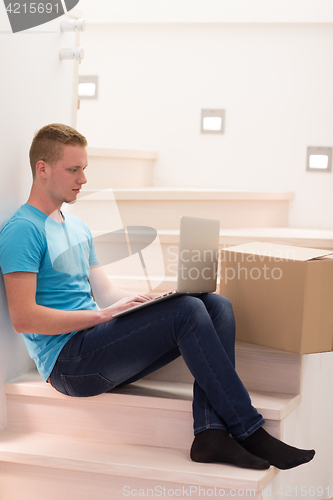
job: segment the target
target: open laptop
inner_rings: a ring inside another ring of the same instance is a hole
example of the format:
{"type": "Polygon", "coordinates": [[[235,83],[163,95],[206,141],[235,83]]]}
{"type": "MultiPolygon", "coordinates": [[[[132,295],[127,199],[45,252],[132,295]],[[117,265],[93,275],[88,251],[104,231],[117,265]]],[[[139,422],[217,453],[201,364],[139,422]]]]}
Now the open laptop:
{"type": "Polygon", "coordinates": [[[220,221],[216,220],[185,216],[181,216],[178,261],[178,266],[177,285],[176,290],[163,294],[155,298],[122,311],[113,315],[113,319],[131,313],[139,309],[150,306],[162,301],[186,294],[193,295],[197,295],[215,291],[216,287],[218,267],[220,221]]]}

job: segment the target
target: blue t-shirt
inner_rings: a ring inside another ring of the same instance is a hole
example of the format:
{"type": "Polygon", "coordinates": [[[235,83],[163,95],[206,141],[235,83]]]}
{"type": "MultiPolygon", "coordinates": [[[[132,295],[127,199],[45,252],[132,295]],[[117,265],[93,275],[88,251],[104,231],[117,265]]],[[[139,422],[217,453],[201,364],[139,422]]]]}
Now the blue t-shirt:
{"type": "MultiPolygon", "coordinates": [[[[64,223],[57,222],[33,206],[25,203],[15,213],[9,221],[5,224],[0,233],[0,266],[3,274],[11,273],[20,271],[37,273],[36,303],[46,307],[63,310],[97,310],[98,306],[93,299],[89,280],[90,266],[98,263],[91,234],[87,226],[76,216],[66,213],[64,223]]],[[[76,332],[58,335],[49,335],[22,333],[30,355],[45,381],[48,378],[61,350],[66,343],[76,332]]]]}

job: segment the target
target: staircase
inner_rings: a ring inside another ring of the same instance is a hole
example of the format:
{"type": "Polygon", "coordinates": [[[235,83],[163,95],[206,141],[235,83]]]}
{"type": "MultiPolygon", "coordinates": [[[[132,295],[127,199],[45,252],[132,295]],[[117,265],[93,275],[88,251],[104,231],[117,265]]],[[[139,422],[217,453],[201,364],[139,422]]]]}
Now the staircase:
{"type": "MultiPolygon", "coordinates": [[[[241,498],[243,490],[252,490],[252,498],[261,499],[261,492],[277,472],[272,466],[268,471],[253,471],[215,463],[211,465],[192,463],[189,457],[189,449],[193,440],[191,407],[192,391],[191,375],[180,359],[172,364],[133,384],[96,397],[73,399],[60,394],[42,380],[37,372],[30,372],[6,384],[8,415],[7,430],[0,435],[1,491],[5,493],[4,500],[49,498],[76,499],[104,498],[121,499],[128,490],[163,488],[167,490],[192,489],[192,498],[199,498],[199,490],[223,489],[230,496],[237,492],[236,499],[241,498]],[[48,488],[46,497],[44,488],[48,488]]],[[[300,356],[237,343],[237,362],[239,371],[249,388],[253,403],[264,416],[267,430],[276,436],[281,438],[283,419],[300,404],[299,390],[301,367],[300,356]],[[283,365],[285,380],[277,381],[275,375],[283,365]],[[270,385],[274,390],[266,391],[270,385]]]]}
{"type": "MultiPolygon", "coordinates": [[[[181,358],[135,383],[95,397],[77,399],[64,396],[43,381],[37,372],[29,372],[5,385],[8,415],[7,429],[0,433],[0,500],[118,500],[128,497],[189,497],[195,499],[209,497],[268,499],[298,498],[303,485],[303,498],[328,498],[333,492],[332,462],[327,457],[328,450],[332,448],[331,417],[333,413],[333,400],[325,393],[325,382],[333,377],[332,352],[303,356],[236,341],[236,369],[249,392],[253,403],[266,420],[265,427],[271,434],[299,447],[316,447],[317,455],[312,462],[290,471],[279,471],[272,467],[266,471],[254,471],[221,464],[199,464],[190,461],[189,450],[193,439],[191,406],[193,378],[181,358]]],[[[157,153],[91,149],[89,167],[92,177],[95,163],[99,173],[91,182],[92,189],[86,192],[70,210],[89,222],[96,244],[97,253],[106,261],[113,243],[112,233],[125,225],[151,226],[157,230],[156,243],[149,255],[149,277],[151,287],[161,291],[174,287],[176,276],[175,269],[179,232],[179,216],[184,214],[221,219],[220,247],[237,244],[252,238],[275,242],[297,241],[301,245],[333,249],[333,233],[288,229],[288,207],[292,193],[247,193],[198,189],[164,189],[152,187],[152,168],[157,153]],[[116,179],[115,200],[109,184],[116,176],[119,169],[122,175],[116,179]],[[140,169],[144,172],[140,178],[133,179],[140,169]],[[163,270],[158,262],[161,253],[163,257],[163,270]],[[130,178],[133,185],[122,187],[130,178]]],[[[134,255],[105,267],[114,284],[134,291],[144,291],[147,277],[138,266],[138,255],[134,255]]]]}
{"type": "MultiPolygon", "coordinates": [[[[64,396],[43,381],[37,372],[31,372],[7,383],[5,387],[8,410],[7,430],[0,433],[0,490],[2,500],[38,500],[42,499],[87,500],[98,498],[119,499],[129,496],[146,496],[166,492],[164,496],[186,496],[186,490],[196,500],[217,490],[217,495],[242,499],[248,490],[248,496],[260,500],[268,498],[281,499],[281,491],[302,486],[310,491],[311,486],[322,487],[326,494],[332,492],[332,462],[325,459],[325,448],[330,447],[330,439],[325,433],[323,446],[317,438],[318,460],[289,471],[278,471],[273,467],[266,471],[254,471],[221,464],[201,464],[190,462],[189,453],[192,437],[191,399],[192,395],[191,376],[182,360],[178,360],[134,384],[94,397],[78,399],[64,396]]],[[[320,427],[310,414],[314,404],[323,428],[329,428],[333,407],[324,396],[323,380],[333,376],[332,353],[302,356],[243,343],[236,342],[236,360],[237,370],[249,391],[253,403],[266,419],[265,427],[272,434],[298,446],[310,446],[313,432],[320,427]],[[311,389],[312,379],[315,383],[311,389]]],[[[312,493],[305,498],[323,498],[312,493]]]]}

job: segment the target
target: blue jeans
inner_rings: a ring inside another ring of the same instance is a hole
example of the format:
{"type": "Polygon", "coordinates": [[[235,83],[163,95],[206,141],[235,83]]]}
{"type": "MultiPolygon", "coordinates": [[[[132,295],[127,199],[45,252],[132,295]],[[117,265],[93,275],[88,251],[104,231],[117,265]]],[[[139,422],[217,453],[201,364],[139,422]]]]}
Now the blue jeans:
{"type": "Polygon", "coordinates": [[[250,398],[235,370],[235,325],[232,307],[229,299],[213,294],[205,294],[199,297],[180,296],[121,317],[104,324],[80,331],[71,338],[61,351],[50,378],[52,386],[61,393],[76,397],[85,397],[100,394],[121,385],[133,382],[167,364],[181,355],[195,379],[193,403],[194,434],[207,429],[225,429],[237,440],[242,441],[265,423],[262,417],[252,406],[250,398]]]}

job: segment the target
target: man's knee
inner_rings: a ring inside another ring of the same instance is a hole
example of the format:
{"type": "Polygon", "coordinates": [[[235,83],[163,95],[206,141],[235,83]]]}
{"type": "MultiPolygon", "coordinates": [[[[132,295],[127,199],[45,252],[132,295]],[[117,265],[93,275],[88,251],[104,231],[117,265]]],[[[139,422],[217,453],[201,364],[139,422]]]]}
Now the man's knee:
{"type": "Polygon", "coordinates": [[[199,298],[197,297],[185,294],[181,296],[176,300],[180,300],[183,307],[197,307],[201,305],[201,302],[199,298]]]}
{"type": "Polygon", "coordinates": [[[219,311],[223,310],[225,313],[233,315],[232,305],[229,299],[221,295],[208,293],[198,297],[188,295],[184,295],[177,298],[177,306],[183,313],[187,315],[191,315],[196,312],[201,313],[205,312],[206,314],[213,313],[214,309],[219,311]]]}
{"type": "Polygon", "coordinates": [[[210,293],[203,296],[202,299],[208,307],[209,306],[216,306],[223,309],[227,309],[232,311],[232,305],[229,299],[226,297],[216,294],[215,294],[210,293]]]}
{"type": "Polygon", "coordinates": [[[220,299],[221,303],[224,308],[232,310],[232,305],[230,300],[226,297],[219,295],[217,296],[221,298],[220,299]]]}

